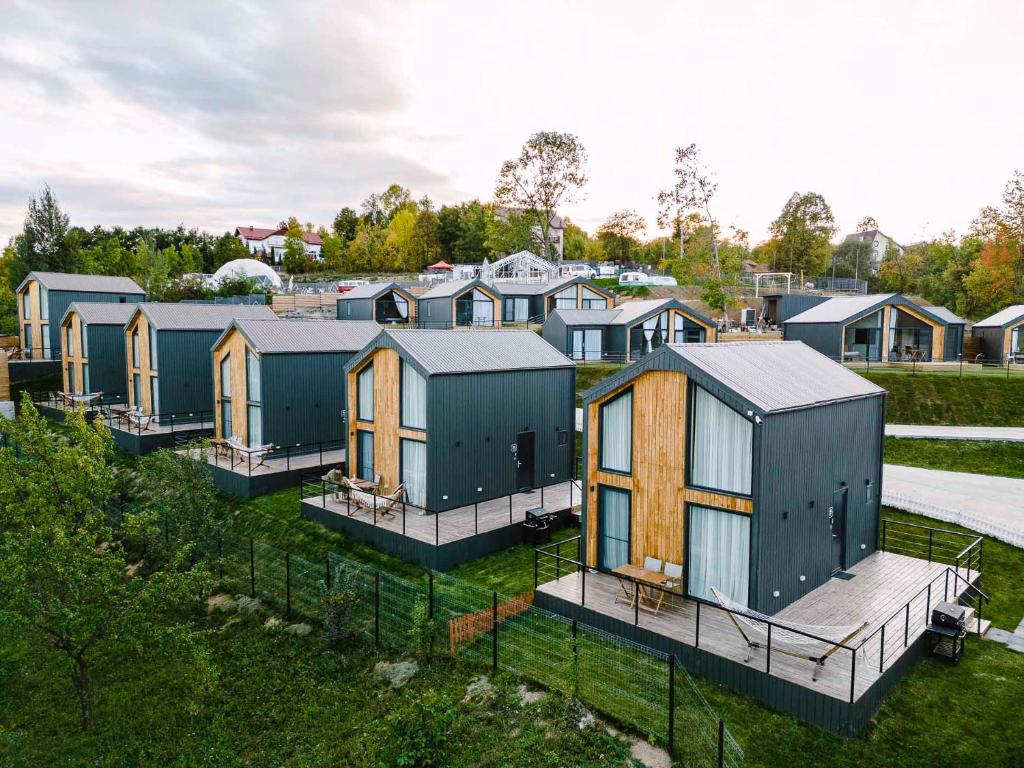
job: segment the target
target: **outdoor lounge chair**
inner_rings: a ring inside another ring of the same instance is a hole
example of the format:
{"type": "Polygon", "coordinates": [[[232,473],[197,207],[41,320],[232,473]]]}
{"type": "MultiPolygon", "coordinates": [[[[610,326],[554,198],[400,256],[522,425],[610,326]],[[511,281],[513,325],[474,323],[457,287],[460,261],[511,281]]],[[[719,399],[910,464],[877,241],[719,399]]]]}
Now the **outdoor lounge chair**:
{"type": "Polygon", "coordinates": [[[134,410],[127,413],[129,424],[138,428],[139,432],[150,430],[153,418],[152,415],[146,414],[140,410],[134,410]]]}
{"type": "Polygon", "coordinates": [[[369,510],[380,516],[394,516],[394,511],[403,500],[405,493],[405,484],[400,484],[391,494],[380,496],[361,490],[347,478],[343,478],[348,490],[348,496],[355,506],[355,510],[351,509],[351,504],[349,511],[350,516],[360,509],[369,510]]]}
{"type": "Polygon", "coordinates": [[[710,590],[720,605],[725,608],[733,624],[747,645],[747,653],[744,662],[750,662],[754,649],[767,648],[768,621],[773,625],[771,634],[772,650],[797,658],[802,658],[814,662],[812,680],[817,681],[827,659],[868,625],[867,620],[860,625],[840,626],[828,626],[806,625],[782,621],[746,608],[723,595],[718,589],[711,585],[710,590]],[[761,637],[767,638],[762,643],[761,637]]]}
{"type": "MultiPolygon", "coordinates": [[[[243,445],[241,448],[235,448],[238,452],[248,459],[248,467],[250,471],[261,466],[265,466],[265,462],[269,454],[274,448],[274,444],[267,444],[255,447],[243,445]],[[255,467],[252,462],[254,456],[257,460],[255,467]]],[[[239,463],[242,463],[241,458],[239,463]]]]}

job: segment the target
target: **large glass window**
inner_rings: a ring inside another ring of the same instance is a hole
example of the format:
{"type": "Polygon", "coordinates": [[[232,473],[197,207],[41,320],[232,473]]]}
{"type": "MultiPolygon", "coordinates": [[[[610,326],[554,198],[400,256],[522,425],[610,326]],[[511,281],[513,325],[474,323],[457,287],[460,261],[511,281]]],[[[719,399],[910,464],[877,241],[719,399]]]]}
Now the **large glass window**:
{"type": "Polygon", "coordinates": [[[45,321],[49,319],[49,312],[48,289],[40,285],[39,295],[40,309],[40,319],[45,321]]]}
{"type": "Polygon", "coordinates": [[[67,356],[75,356],[74,344],[73,324],[66,327],[66,338],[67,356]]]}
{"type": "Polygon", "coordinates": [[[83,393],[91,393],[91,389],[89,369],[88,363],[82,363],[83,379],[83,393]]]}
{"type": "Polygon", "coordinates": [[[220,365],[220,393],[222,398],[230,398],[232,395],[231,369],[230,354],[226,354],[221,360],[220,365]]]}
{"type": "Polygon", "coordinates": [[[421,441],[406,439],[401,439],[401,448],[402,481],[406,487],[407,497],[410,502],[420,507],[426,507],[426,444],[421,441]]]}
{"type": "Polygon", "coordinates": [[[246,392],[247,400],[256,403],[261,403],[261,384],[260,359],[250,349],[246,348],[246,382],[247,388],[246,392]]]}
{"type": "Polygon", "coordinates": [[[26,321],[31,318],[31,308],[30,293],[27,289],[22,296],[22,309],[23,317],[26,321]]]}
{"type": "Polygon", "coordinates": [[[233,436],[233,423],[231,397],[232,393],[231,370],[231,357],[229,353],[221,359],[219,366],[220,374],[220,391],[221,401],[220,406],[221,438],[225,440],[233,436]]]}
{"type": "Polygon", "coordinates": [[[375,302],[376,309],[375,318],[378,323],[390,323],[407,322],[409,318],[409,302],[401,295],[393,291],[388,291],[375,302]]]}
{"type": "Polygon", "coordinates": [[[157,340],[156,331],[151,325],[148,329],[149,359],[149,366],[152,371],[158,371],[157,340]]]}
{"type": "Polygon", "coordinates": [[[844,356],[855,357],[860,360],[881,361],[881,335],[882,313],[880,310],[846,326],[844,332],[844,356]]]}
{"type": "Polygon", "coordinates": [[[141,375],[135,372],[132,377],[132,392],[133,398],[132,405],[137,409],[141,409],[142,405],[141,398],[141,375]]]}
{"type": "Polygon", "coordinates": [[[261,406],[254,404],[247,404],[247,428],[248,442],[249,446],[254,447],[262,446],[263,442],[262,429],[261,406]]]}
{"type": "Polygon", "coordinates": [[[87,358],[89,353],[88,350],[88,326],[84,324],[80,324],[80,329],[82,345],[82,350],[81,352],[82,356],[87,358]]]}
{"type": "Polygon", "coordinates": [[[753,427],[750,421],[702,388],[694,387],[690,472],[690,481],[693,485],[710,489],[747,495],[751,494],[752,452],[753,427]]]}
{"type": "Polygon", "coordinates": [[[503,302],[504,310],[504,320],[510,322],[525,322],[529,320],[530,302],[528,297],[506,297],[503,302]]]}
{"type": "Polygon", "coordinates": [[[494,301],[489,295],[482,291],[475,288],[456,299],[456,324],[460,326],[492,326],[494,322],[494,301]]]}
{"type": "Polygon", "coordinates": [[[603,333],[602,329],[577,329],[572,329],[572,346],[571,355],[573,360],[598,360],[602,359],[603,333]]]}
{"type": "Polygon", "coordinates": [[[554,307],[557,309],[572,309],[577,307],[577,289],[576,284],[557,292],[554,296],[554,307]]]}
{"type": "Polygon", "coordinates": [[[632,412],[632,390],[628,390],[601,406],[599,421],[599,465],[601,469],[627,473],[631,472],[632,412]]]}
{"type": "Polygon", "coordinates": [[[374,374],[373,365],[371,362],[357,374],[357,419],[363,421],[372,422],[374,414],[374,374]]]}
{"type": "Polygon", "coordinates": [[[630,329],[630,357],[636,359],[667,343],[669,338],[669,312],[665,311],[657,314],[630,329]]]}
{"type": "Polygon", "coordinates": [[[705,329],[701,326],[677,312],[674,317],[673,343],[679,344],[684,343],[702,343],[706,340],[705,329]]]}
{"type": "Polygon", "coordinates": [[[132,366],[138,368],[140,365],[139,336],[137,328],[132,333],[131,340],[132,366]]]}
{"type": "Polygon", "coordinates": [[[156,416],[160,416],[159,393],[159,380],[156,376],[150,378],[151,410],[152,415],[156,416]]]}
{"type": "Polygon", "coordinates": [[[221,437],[226,440],[233,436],[232,412],[230,400],[222,400],[220,409],[221,425],[221,437]]]}
{"type": "Polygon", "coordinates": [[[357,476],[361,479],[372,481],[374,478],[374,433],[366,430],[359,430],[357,433],[357,476]]]}
{"type": "Polygon", "coordinates": [[[1010,343],[1010,354],[1024,354],[1024,333],[1021,333],[1021,328],[1015,328],[1011,330],[1010,343]]]}
{"type": "Polygon", "coordinates": [[[582,290],[582,304],[581,308],[586,309],[607,309],[607,298],[603,295],[583,285],[582,290]]]}
{"type": "Polygon", "coordinates": [[[426,429],[426,379],[407,361],[403,360],[401,377],[401,426],[415,429],[426,429]]]}
{"type": "Polygon", "coordinates": [[[68,362],[66,367],[67,371],[67,381],[68,379],[67,390],[69,394],[79,394],[75,388],[74,363],[68,362]]]}
{"type": "Polygon", "coordinates": [[[908,313],[893,307],[890,311],[890,320],[894,325],[890,338],[890,345],[889,360],[896,360],[925,362],[932,361],[932,328],[928,324],[908,313]]]}
{"type": "Polygon", "coordinates": [[[601,485],[598,491],[598,561],[601,569],[610,570],[630,562],[631,496],[629,491],[601,485]]]}
{"type": "Polygon", "coordinates": [[[51,346],[50,326],[47,324],[41,326],[43,345],[43,353],[44,359],[52,359],[51,346]]]}
{"type": "Polygon", "coordinates": [[[743,606],[747,606],[749,590],[750,518],[746,515],[698,506],[691,506],[689,514],[688,593],[693,596],[711,601],[716,601],[711,590],[712,586],[729,599],[743,606]]]}

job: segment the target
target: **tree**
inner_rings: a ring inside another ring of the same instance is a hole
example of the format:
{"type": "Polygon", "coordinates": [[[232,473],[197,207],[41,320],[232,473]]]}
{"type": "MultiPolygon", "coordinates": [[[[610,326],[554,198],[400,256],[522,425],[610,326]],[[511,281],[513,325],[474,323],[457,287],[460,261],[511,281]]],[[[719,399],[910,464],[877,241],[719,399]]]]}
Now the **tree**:
{"type": "Polygon", "coordinates": [[[406,270],[412,272],[420,272],[428,265],[436,262],[440,255],[440,246],[438,237],[439,221],[438,215],[430,206],[422,206],[416,220],[410,250],[406,263],[406,270]]]}
{"type": "Polygon", "coordinates": [[[286,237],[285,242],[285,250],[282,260],[282,264],[284,271],[290,274],[301,274],[309,271],[312,265],[312,261],[306,252],[304,241],[298,236],[293,234],[286,237]]]}
{"type": "Polygon", "coordinates": [[[777,218],[770,226],[771,235],[778,241],[773,254],[776,260],[772,268],[780,268],[803,275],[817,274],[828,264],[831,251],[830,241],[836,230],[832,210],[820,194],[812,192],[802,193],[794,192],[777,218]]]}
{"type": "Polygon", "coordinates": [[[386,226],[401,208],[413,205],[411,194],[409,190],[397,184],[391,184],[382,194],[372,193],[362,204],[362,219],[364,223],[375,226],[386,226]]]}
{"type": "Polygon", "coordinates": [[[80,267],[80,255],[69,240],[70,220],[68,214],[61,210],[57,200],[49,186],[45,186],[39,196],[30,198],[22,232],[12,239],[13,261],[8,271],[9,287],[16,288],[30,271],[76,272],[80,267]]]}
{"type": "Polygon", "coordinates": [[[646,222],[637,212],[630,210],[622,210],[612,213],[597,230],[597,237],[602,243],[605,253],[623,263],[631,262],[631,255],[634,249],[639,247],[637,235],[646,229],[646,222]]]}
{"type": "Polygon", "coordinates": [[[252,257],[244,243],[237,237],[230,233],[226,233],[217,239],[213,247],[211,265],[211,271],[214,271],[224,264],[236,259],[252,257]]]}
{"type": "Polygon", "coordinates": [[[347,242],[342,235],[323,232],[321,235],[323,242],[321,252],[324,268],[335,271],[344,271],[347,252],[347,242]]]}
{"type": "Polygon", "coordinates": [[[557,215],[559,206],[574,202],[587,180],[585,167],[587,160],[586,150],[576,136],[568,133],[550,132],[539,132],[530,136],[516,159],[505,161],[500,169],[494,195],[497,205],[510,209],[517,209],[532,219],[536,230],[534,234],[538,252],[547,259],[552,257],[551,236],[552,221],[557,215]]]}
{"type": "MultiPolygon", "coordinates": [[[[20,455],[10,447],[0,449],[0,600],[0,630],[23,637],[36,652],[65,659],[85,727],[93,721],[91,660],[103,648],[125,655],[151,645],[158,653],[184,648],[201,660],[203,651],[187,623],[174,615],[192,604],[210,582],[209,570],[201,563],[190,562],[188,543],[176,550],[169,548],[160,565],[133,561],[105,516],[114,486],[112,466],[113,447],[110,435],[101,422],[88,426],[79,412],[67,415],[65,437],[53,433],[25,394],[17,421],[0,420],[0,432],[19,448],[20,455]]],[[[150,510],[125,519],[125,530],[133,536],[157,538],[156,520],[150,510]]]]}
{"type": "Polygon", "coordinates": [[[832,256],[832,277],[866,279],[871,276],[873,266],[873,250],[870,242],[851,238],[844,241],[833,249],[832,256]]]}
{"type": "Polygon", "coordinates": [[[856,231],[859,232],[863,232],[873,230],[878,230],[879,226],[876,219],[871,216],[863,216],[857,224],[856,231]]]}
{"type": "Polygon", "coordinates": [[[341,209],[334,219],[332,226],[333,231],[341,240],[343,244],[347,244],[355,237],[356,227],[359,221],[359,215],[351,208],[346,206],[341,209]]]}
{"type": "Polygon", "coordinates": [[[530,251],[534,249],[536,241],[534,218],[530,216],[510,210],[501,215],[494,211],[494,215],[488,217],[486,224],[486,238],[485,242],[487,250],[495,256],[505,256],[525,250],[530,251]]]}
{"type": "Polygon", "coordinates": [[[701,163],[699,150],[696,143],[675,149],[674,186],[658,193],[657,198],[660,207],[657,225],[662,228],[672,227],[679,235],[679,261],[685,258],[683,221],[696,212],[708,225],[711,245],[713,273],[717,279],[721,279],[721,268],[717,241],[718,225],[711,213],[710,204],[717,191],[717,183],[709,170],[701,163]]]}
{"type": "Polygon", "coordinates": [[[1013,303],[1021,303],[1024,299],[1024,172],[1017,170],[1008,182],[1003,192],[1004,219],[1010,247],[1016,246],[1016,254],[1012,260],[1013,278],[1013,303]]]}
{"type": "Polygon", "coordinates": [[[604,260],[604,251],[603,246],[598,239],[592,237],[584,230],[566,218],[563,222],[564,226],[563,237],[564,241],[563,250],[565,259],[570,261],[598,262],[604,260]]]}

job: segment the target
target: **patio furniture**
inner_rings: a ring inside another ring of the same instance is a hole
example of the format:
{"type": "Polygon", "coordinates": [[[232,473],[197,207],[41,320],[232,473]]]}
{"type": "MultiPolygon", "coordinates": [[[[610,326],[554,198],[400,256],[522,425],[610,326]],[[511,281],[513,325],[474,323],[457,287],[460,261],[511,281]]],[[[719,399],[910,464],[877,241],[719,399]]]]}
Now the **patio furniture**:
{"type": "MultiPolygon", "coordinates": [[[[360,508],[373,512],[379,516],[393,516],[396,508],[402,501],[405,494],[405,484],[400,484],[391,494],[384,496],[379,496],[359,489],[352,484],[349,478],[345,478],[349,486],[349,498],[355,502],[357,512],[360,508]]],[[[350,517],[354,512],[350,508],[348,513],[350,517]]]]}
{"type": "MultiPolygon", "coordinates": [[[[250,472],[255,468],[257,469],[261,466],[266,466],[265,462],[269,454],[274,448],[274,444],[268,444],[257,446],[247,446],[243,445],[234,447],[235,451],[248,460],[248,468],[250,472]],[[255,467],[253,467],[252,462],[254,456],[257,460],[255,467]]],[[[242,458],[238,463],[242,464],[242,458]]]]}
{"type": "Polygon", "coordinates": [[[683,565],[666,561],[664,565],[664,574],[670,580],[666,582],[664,586],[671,592],[670,603],[675,604],[677,596],[682,595],[683,579],[683,565]]]}
{"type": "Polygon", "coordinates": [[[767,647],[768,622],[772,624],[772,651],[815,662],[811,680],[816,681],[827,659],[868,625],[867,620],[860,625],[838,626],[806,625],[782,621],[746,608],[728,598],[712,585],[710,590],[720,605],[725,608],[733,624],[747,644],[747,654],[744,661],[749,663],[755,649],[767,647]],[[766,635],[764,643],[759,639],[760,635],[766,635]],[[779,645],[789,645],[788,649],[779,645]]]}
{"type": "MultiPolygon", "coordinates": [[[[639,599],[639,606],[657,614],[660,609],[665,596],[664,586],[669,579],[662,573],[627,563],[613,569],[613,573],[625,577],[618,580],[630,606],[634,606],[637,599],[639,599]],[[632,592],[625,585],[631,581],[634,585],[632,592]]],[[[621,598],[617,596],[616,601],[621,598]]]]}
{"type": "Polygon", "coordinates": [[[645,556],[643,566],[645,570],[657,573],[660,573],[662,569],[662,562],[660,559],[649,556],[645,556]]]}
{"type": "Polygon", "coordinates": [[[380,476],[378,473],[373,480],[367,480],[360,478],[349,477],[343,478],[354,490],[366,491],[372,493],[377,491],[380,487],[380,476]]]}
{"type": "Polygon", "coordinates": [[[146,414],[140,410],[136,411],[132,410],[127,413],[129,425],[137,428],[139,432],[150,430],[152,427],[153,416],[146,414]]]}

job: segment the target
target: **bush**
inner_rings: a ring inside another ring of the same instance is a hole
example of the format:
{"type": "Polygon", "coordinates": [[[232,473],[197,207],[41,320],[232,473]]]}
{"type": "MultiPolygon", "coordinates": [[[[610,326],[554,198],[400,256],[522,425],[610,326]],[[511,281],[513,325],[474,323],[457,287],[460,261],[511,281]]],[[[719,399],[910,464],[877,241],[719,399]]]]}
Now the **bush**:
{"type": "Polygon", "coordinates": [[[389,735],[388,742],[394,746],[393,765],[398,766],[416,767],[437,765],[450,730],[456,720],[455,706],[451,701],[434,691],[428,691],[414,701],[407,710],[390,715],[387,720],[389,735]]]}
{"type": "Polygon", "coordinates": [[[329,646],[336,647],[353,636],[357,632],[354,623],[354,615],[359,599],[358,581],[355,571],[342,567],[335,569],[331,587],[325,590],[323,601],[324,611],[324,637],[329,646]]]}

